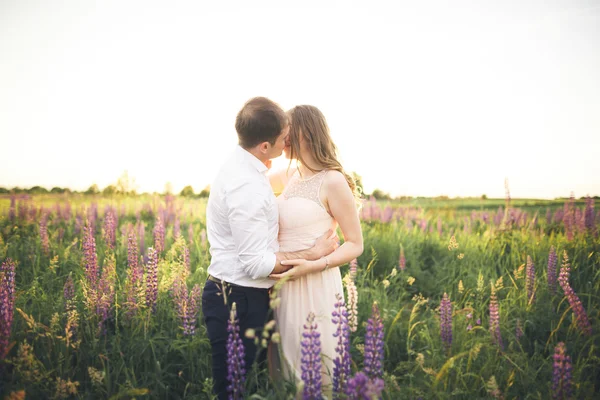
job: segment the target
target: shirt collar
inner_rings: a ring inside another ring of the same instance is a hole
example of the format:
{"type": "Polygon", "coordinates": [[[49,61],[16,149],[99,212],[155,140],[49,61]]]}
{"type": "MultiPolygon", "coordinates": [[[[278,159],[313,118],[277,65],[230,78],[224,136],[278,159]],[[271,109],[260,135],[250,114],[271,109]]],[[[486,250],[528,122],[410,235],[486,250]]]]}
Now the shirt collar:
{"type": "Polygon", "coordinates": [[[266,173],[268,169],[265,164],[252,154],[238,145],[236,148],[236,152],[244,159],[249,163],[255,167],[260,173],[266,173]]]}

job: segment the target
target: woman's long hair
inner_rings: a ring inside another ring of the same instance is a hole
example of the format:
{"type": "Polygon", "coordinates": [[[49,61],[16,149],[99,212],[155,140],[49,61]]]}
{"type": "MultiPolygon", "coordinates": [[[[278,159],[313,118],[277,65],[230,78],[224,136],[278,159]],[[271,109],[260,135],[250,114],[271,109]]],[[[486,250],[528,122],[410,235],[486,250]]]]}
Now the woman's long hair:
{"type": "Polygon", "coordinates": [[[337,148],[331,138],[329,129],[325,117],[319,109],[310,105],[299,105],[289,110],[288,113],[290,120],[290,162],[295,159],[314,173],[320,172],[320,170],[314,170],[307,165],[302,158],[300,150],[300,134],[310,150],[315,161],[324,169],[329,169],[338,171],[342,173],[346,179],[350,188],[354,195],[357,205],[361,203],[361,194],[352,175],[346,173],[338,160],[337,153],[337,148]]]}

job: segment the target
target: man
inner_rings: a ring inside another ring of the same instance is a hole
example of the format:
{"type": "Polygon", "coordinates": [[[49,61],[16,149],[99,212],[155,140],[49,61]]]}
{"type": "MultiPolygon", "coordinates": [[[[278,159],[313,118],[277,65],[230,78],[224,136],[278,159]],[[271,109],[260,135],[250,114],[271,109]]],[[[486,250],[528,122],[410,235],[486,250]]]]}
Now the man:
{"type": "Polygon", "coordinates": [[[245,349],[245,366],[248,371],[255,361],[257,349],[253,339],[246,338],[244,334],[247,329],[264,327],[269,309],[269,288],[276,282],[268,278],[269,274],[285,272],[289,268],[280,264],[282,260],[304,258],[314,260],[329,254],[335,249],[337,238],[331,231],[319,239],[312,248],[292,253],[278,253],[278,207],[266,173],[271,159],[281,155],[289,132],[289,125],[286,113],[275,103],[265,97],[257,97],[248,101],[238,113],[235,125],[239,140],[239,145],[220,170],[211,188],[207,209],[207,231],[212,259],[208,269],[209,277],[205,285],[202,300],[202,309],[212,349],[212,365],[215,394],[221,399],[227,399],[227,323],[232,303],[236,303],[241,335],[245,349]]]}

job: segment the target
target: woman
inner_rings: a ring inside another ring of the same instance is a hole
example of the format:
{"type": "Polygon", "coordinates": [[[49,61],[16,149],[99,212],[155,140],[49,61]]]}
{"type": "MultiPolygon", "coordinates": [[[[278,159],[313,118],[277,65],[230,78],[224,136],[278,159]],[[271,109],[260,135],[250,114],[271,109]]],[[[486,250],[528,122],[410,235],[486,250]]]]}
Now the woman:
{"type": "Polygon", "coordinates": [[[343,295],[343,287],[339,266],[344,264],[359,256],[363,250],[363,239],[357,209],[359,195],[353,178],[345,172],[337,158],[337,149],[330,136],[328,126],[322,113],[315,106],[301,105],[288,111],[291,127],[288,141],[284,150],[286,157],[297,162],[297,170],[273,176],[271,180],[275,193],[279,191],[278,185],[286,184],[277,199],[279,210],[279,250],[285,252],[299,250],[312,246],[315,240],[329,229],[336,230],[339,225],[345,242],[331,254],[316,261],[298,260],[281,261],[285,264],[293,267],[286,272],[269,276],[274,279],[288,278],[279,293],[281,301],[276,311],[276,321],[281,337],[278,352],[283,358],[273,360],[271,373],[277,377],[279,369],[287,379],[301,380],[301,357],[300,346],[302,339],[303,326],[309,313],[313,313],[321,335],[322,357],[322,385],[330,386],[337,340],[333,336],[335,328],[331,320],[337,293],[343,295]]]}

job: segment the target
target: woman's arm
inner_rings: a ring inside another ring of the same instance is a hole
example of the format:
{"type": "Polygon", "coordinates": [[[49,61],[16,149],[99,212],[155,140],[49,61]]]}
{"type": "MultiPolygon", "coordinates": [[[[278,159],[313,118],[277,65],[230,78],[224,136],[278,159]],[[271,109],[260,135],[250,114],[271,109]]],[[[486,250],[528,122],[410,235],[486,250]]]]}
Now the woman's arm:
{"type": "Polygon", "coordinates": [[[286,277],[293,279],[310,273],[323,271],[326,268],[334,268],[349,262],[363,253],[363,242],[362,231],[354,197],[344,176],[340,173],[336,171],[331,171],[326,175],[321,191],[325,190],[326,205],[334,219],[338,222],[344,238],[344,244],[338,248],[331,254],[318,260],[312,261],[302,260],[304,259],[281,261],[283,265],[293,266],[295,267],[282,274],[276,274],[269,276],[274,279],[279,279],[286,277]]]}

